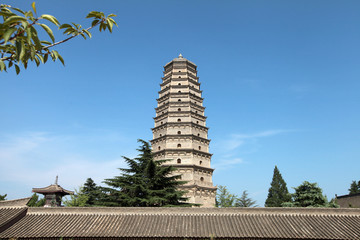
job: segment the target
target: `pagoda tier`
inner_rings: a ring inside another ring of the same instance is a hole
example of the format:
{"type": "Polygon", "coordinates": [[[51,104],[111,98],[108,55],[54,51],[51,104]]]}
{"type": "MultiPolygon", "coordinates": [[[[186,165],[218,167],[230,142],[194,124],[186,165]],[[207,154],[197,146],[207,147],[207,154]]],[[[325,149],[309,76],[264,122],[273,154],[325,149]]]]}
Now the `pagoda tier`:
{"type": "Polygon", "coordinates": [[[155,160],[160,160],[167,159],[166,165],[171,165],[177,168],[175,174],[181,174],[182,180],[188,182],[180,188],[186,189],[189,202],[199,204],[204,207],[213,207],[215,203],[216,187],[213,186],[212,180],[212,176],[214,169],[210,168],[212,154],[209,153],[208,127],[206,127],[206,118],[204,111],[202,93],[197,75],[197,66],[190,61],[184,58],[181,55],[169,63],[165,65],[163,81],[160,85],[159,97],[157,100],[158,104],[155,109],[156,115],[154,118],[155,126],[152,130],[153,134],[152,147],[155,160]]]}

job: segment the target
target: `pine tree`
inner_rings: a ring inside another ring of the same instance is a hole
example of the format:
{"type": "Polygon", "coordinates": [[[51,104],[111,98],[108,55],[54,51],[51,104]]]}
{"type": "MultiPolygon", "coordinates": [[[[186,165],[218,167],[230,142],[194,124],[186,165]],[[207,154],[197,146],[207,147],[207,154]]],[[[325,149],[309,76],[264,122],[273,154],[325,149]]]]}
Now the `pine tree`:
{"type": "Polygon", "coordinates": [[[277,167],[275,165],[271,186],[269,189],[268,196],[265,202],[265,206],[268,207],[281,207],[284,202],[290,202],[291,200],[291,194],[289,194],[288,189],[284,180],[280,172],[277,167]]]}
{"type": "Polygon", "coordinates": [[[39,199],[39,196],[35,193],[34,193],[28,203],[27,206],[32,207],[43,207],[45,205],[46,199],[44,198],[39,199]]]}
{"type": "Polygon", "coordinates": [[[82,189],[82,194],[86,195],[88,197],[86,202],[86,206],[101,205],[101,203],[99,203],[99,200],[101,193],[99,188],[94,181],[90,178],[88,178],[85,183],[82,189]]]}
{"type": "Polygon", "coordinates": [[[360,193],[360,182],[359,180],[357,184],[356,181],[352,181],[352,182],[349,189],[347,190],[349,190],[349,194],[355,194],[360,193]]]}
{"type": "Polygon", "coordinates": [[[122,174],[110,179],[105,179],[104,183],[108,185],[108,188],[101,188],[106,193],[102,195],[102,204],[109,206],[140,207],[182,206],[192,206],[184,202],[188,199],[183,197],[184,191],[179,191],[177,188],[186,182],[178,181],[181,176],[172,174],[175,168],[171,166],[166,166],[162,165],[168,160],[160,160],[154,161],[150,145],[149,143],[139,139],[142,145],[138,150],[140,153],[138,157],[134,159],[132,159],[125,157],[124,158],[129,167],[128,169],[122,168],[120,170],[122,174]]]}
{"type": "Polygon", "coordinates": [[[242,194],[240,198],[237,198],[235,203],[235,207],[257,207],[256,202],[257,201],[252,200],[248,195],[247,191],[245,189],[242,194]]]}
{"type": "Polygon", "coordinates": [[[3,195],[0,195],[0,201],[2,201],[6,200],[6,198],[7,194],[3,195]]]}

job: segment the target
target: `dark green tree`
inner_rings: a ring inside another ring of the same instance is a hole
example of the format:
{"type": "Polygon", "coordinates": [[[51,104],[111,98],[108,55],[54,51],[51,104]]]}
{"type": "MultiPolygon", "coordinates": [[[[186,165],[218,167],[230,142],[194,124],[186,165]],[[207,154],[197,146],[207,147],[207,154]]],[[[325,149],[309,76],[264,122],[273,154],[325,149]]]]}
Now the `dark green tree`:
{"type": "Polygon", "coordinates": [[[216,195],[216,207],[222,207],[220,208],[227,207],[234,207],[235,202],[237,197],[236,195],[230,193],[226,186],[222,186],[220,185],[217,190],[216,195]]]}
{"type": "Polygon", "coordinates": [[[87,206],[100,205],[99,199],[101,195],[101,190],[91,178],[88,178],[85,183],[82,189],[82,194],[84,194],[89,197],[86,203],[87,206]]]}
{"type": "Polygon", "coordinates": [[[245,189],[242,194],[240,198],[237,198],[235,203],[235,207],[256,207],[257,205],[256,206],[256,201],[252,200],[248,195],[247,191],[245,189]]]}
{"type": "Polygon", "coordinates": [[[355,194],[360,193],[360,182],[359,180],[357,184],[356,181],[352,181],[352,182],[349,189],[347,190],[349,190],[349,194],[355,194]]]}
{"type": "Polygon", "coordinates": [[[3,195],[0,195],[0,201],[2,201],[6,200],[6,198],[7,194],[3,195]]]}
{"type": "Polygon", "coordinates": [[[188,199],[183,197],[184,191],[179,191],[178,187],[186,182],[179,181],[180,177],[181,176],[173,174],[175,167],[163,165],[168,160],[160,160],[154,161],[150,145],[147,141],[139,140],[141,143],[140,149],[137,149],[140,153],[137,158],[133,159],[125,157],[124,158],[129,167],[128,169],[122,168],[120,170],[122,174],[110,179],[105,179],[104,183],[110,187],[102,188],[103,192],[101,200],[101,204],[108,206],[141,207],[183,206],[192,206],[184,202],[188,199]]]}
{"type": "Polygon", "coordinates": [[[31,198],[27,205],[30,207],[41,207],[45,205],[45,200],[46,202],[45,198],[43,198],[39,199],[39,196],[35,193],[34,193],[31,198]]]}
{"type": "Polygon", "coordinates": [[[268,196],[265,202],[265,207],[281,207],[284,202],[290,202],[291,200],[291,195],[288,191],[288,189],[286,183],[282,177],[281,173],[280,172],[277,167],[278,166],[275,166],[272,180],[271,185],[268,192],[268,196]]]}
{"type": "Polygon", "coordinates": [[[311,183],[307,181],[304,181],[301,185],[295,188],[295,192],[292,196],[292,202],[287,202],[283,203],[283,206],[288,207],[337,207],[339,206],[332,202],[329,203],[326,197],[322,193],[322,189],[316,184],[318,183],[311,183]]]}

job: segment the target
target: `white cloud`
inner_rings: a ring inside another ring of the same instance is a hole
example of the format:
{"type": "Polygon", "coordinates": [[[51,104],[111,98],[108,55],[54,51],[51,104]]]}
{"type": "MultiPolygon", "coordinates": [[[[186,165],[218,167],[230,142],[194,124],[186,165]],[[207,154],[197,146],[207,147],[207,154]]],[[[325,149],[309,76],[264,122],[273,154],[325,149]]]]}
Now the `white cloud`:
{"type": "Polygon", "coordinates": [[[232,159],[221,159],[213,164],[213,167],[217,170],[222,170],[227,169],[231,167],[233,167],[239,164],[244,163],[243,159],[239,158],[234,158],[232,159]]]}
{"type": "MultiPolygon", "coordinates": [[[[23,186],[23,189],[19,189],[20,194],[16,196],[9,196],[9,199],[16,197],[26,197],[33,187],[43,187],[53,183],[57,174],[59,177],[59,184],[70,190],[76,188],[85,182],[86,178],[91,177],[95,182],[99,184],[106,178],[110,178],[120,173],[118,168],[126,167],[124,160],[119,156],[124,155],[131,157],[136,157],[135,148],[113,136],[105,133],[96,133],[96,135],[87,136],[89,140],[83,138],[75,135],[58,135],[41,132],[34,132],[30,133],[23,133],[16,136],[0,136],[0,185],[1,193],[12,192],[7,186],[13,184],[23,186]],[[115,146],[113,152],[103,154],[103,145],[113,145],[115,146]],[[98,149],[93,148],[98,145],[98,149]],[[20,191],[24,191],[23,196],[20,191]]],[[[136,139],[133,146],[137,146],[136,139]]]]}

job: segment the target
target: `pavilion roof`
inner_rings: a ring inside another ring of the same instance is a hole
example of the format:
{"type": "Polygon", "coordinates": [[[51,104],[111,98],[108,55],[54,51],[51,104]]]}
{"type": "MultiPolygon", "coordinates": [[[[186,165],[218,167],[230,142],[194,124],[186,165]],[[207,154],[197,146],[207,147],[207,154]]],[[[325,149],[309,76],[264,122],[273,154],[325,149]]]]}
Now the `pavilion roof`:
{"type": "Polygon", "coordinates": [[[33,188],[32,191],[33,192],[42,194],[47,193],[61,193],[63,195],[75,194],[73,193],[75,192],[67,190],[63,188],[59,185],[55,183],[56,184],[53,184],[43,188],[33,188]]]}

